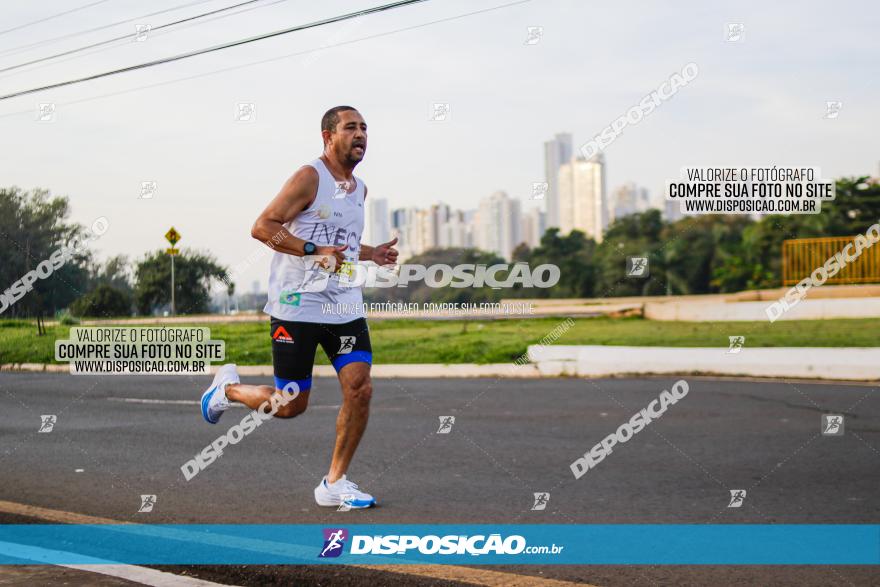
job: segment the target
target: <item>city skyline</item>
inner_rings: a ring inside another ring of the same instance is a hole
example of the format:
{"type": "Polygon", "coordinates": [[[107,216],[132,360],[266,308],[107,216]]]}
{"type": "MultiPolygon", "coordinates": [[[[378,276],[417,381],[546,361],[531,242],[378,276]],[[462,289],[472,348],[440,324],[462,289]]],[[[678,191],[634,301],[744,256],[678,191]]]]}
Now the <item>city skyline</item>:
{"type": "Polygon", "coordinates": [[[563,216],[559,225],[550,224],[547,199],[550,190],[537,190],[539,196],[526,199],[512,197],[503,190],[498,190],[479,200],[476,208],[461,210],[439,201],[425,208],[418,207],[390,208],[386,198],[368,199],[365,219],[364,242],[385,242],[395,237],[403,259],[437,248],[467,247],[495,253],[510,261],[513,250],[523,243],[532,248],[538,246],[545,230],[556,227],[563,236],[576,229],[600,243],[609,223],[626,215],[656,209],[666,218],[681,217],[680,213],[652,198],[649,190],[629,180],[609,193],[605,183],[605,157],[601,153],[588,161],[576,153],[555,171],[548,167],[547,172],[557,176],[557,197],[563,216]],[[524,210],[524,205],[530,202],[531,206],[524,210]]]}

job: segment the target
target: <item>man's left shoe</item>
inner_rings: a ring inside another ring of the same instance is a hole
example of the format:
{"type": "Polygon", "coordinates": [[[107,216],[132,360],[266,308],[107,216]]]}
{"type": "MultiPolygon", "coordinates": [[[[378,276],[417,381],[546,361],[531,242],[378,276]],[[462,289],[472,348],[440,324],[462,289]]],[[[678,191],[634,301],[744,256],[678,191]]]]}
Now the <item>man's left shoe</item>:
{"type": "Polygon", "coordinates": [[[376,501],[372,496],[359,490],[358,485],[350,481],[344,475],[333,483],[328,483],[326,475],[322,480],[320,484],[314,489],[315,498],[318,505],[326,507],[337,507],[344,504],[352,509],[359,509],[368,508],[375,505],[376,501]]]}

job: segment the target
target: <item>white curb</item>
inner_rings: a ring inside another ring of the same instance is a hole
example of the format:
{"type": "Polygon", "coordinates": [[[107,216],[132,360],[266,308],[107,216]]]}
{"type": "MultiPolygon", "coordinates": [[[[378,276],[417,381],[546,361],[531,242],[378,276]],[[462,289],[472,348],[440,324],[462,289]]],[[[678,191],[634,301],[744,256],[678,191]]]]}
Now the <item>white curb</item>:
{"type": "Polygon", "coordinates": [[[599,377],[626,374],[689,374],[738,375],[765,377],[816,378],[840,380],[880,380],[880,348],[848,347],[844,348],[822,347],[742,348],[734,354],[726,348],[692,348],[605,346],[549,346],[531,345],[528,352],[529,358],[544,376],[565,375],[588,377],[599,377]]]}
{"type": "MultiPolygon", "coordinates": [[[[518,365],[511,363],[499,364],[373,364],[371,371],[372,377],[389,378],[467,378],[480,377],[503,378],[536,378],[542,376],[537,365],[530,364],[518,365]]],[[[0,371],[70,373],[69,365],[26,363],[0,364],[0,371]]],[[[273,367],[269,365],[241,365],[236,368],[240,375],[273,377],[273,367]]],[[[336,377],[336,370],[330,365],[315,365],[313,372],[314,377],[336,377]]],[[[211,374],[215,373],[220,364],[211,366],[211,374]]]]}
{"type": "MultiPolygon", "coordinates": [[[[511,363],[487,364],[373,364],[371,374],[377,378],[533,378],[566,376],[583,377],[602,377],[628,375],[693,374],[868,381],[880,380],[880,347],[811,347],[743,348],[737,353],[730,353],[727,348],[594,346],[532,345],[527,352],[531,363],[520,365],[511,363]]],[[[22,363],[0,365],[0,371],[69,373],[69,365],[22,363]]],[[[242,366],[237,371],[244,376],[272,377],[272,365],[242,366]]],[[[315,365],[314,377],[337,377],[334,368],[329,365],[315,365]]],[[[220,365],[213,365],[210,370],[213,374],[220,365]]]]}

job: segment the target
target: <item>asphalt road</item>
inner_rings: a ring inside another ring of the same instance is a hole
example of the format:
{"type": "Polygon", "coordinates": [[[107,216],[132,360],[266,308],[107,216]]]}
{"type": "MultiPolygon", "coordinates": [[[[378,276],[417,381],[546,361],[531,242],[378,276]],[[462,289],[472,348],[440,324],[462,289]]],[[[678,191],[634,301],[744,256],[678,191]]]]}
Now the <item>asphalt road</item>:
{"type": "MultiPolygon", "coordinates": [[[[311,492],[328,467],[340,394],[335,379],[316,379],[308,412],[293,420],[275,420],[262,426],[188,483],[179,467],[248,412],[231,409],[216,427],[202,421],[197,403],[208,377],[110,376],[103,377],[2,373],[0,377],[0,500],[125,521],[173,523],[563,523],[880,523],[880,388],[849,384],[735,380],[688,377],[690,393],[669,411],[577,480],[568,465],[641,409],[678,378],[505,380],[479,379],[376,379],[370,424],[349,476],[377,498],[382,506],[367,511],[341,512],[316,507],[311,492]],[[837,438],[819,434],[822,413],[845,414],[845,433],[837,438]],[[533,492],[550,491],[548,509],[532,512],[533,492]],[[138,513],[141,493],[158,495],[153,513],[138,513]],[[731,488],[748,490],[741,508],[728,508],[731,488]],[[58,417],[51,433],[38,433],[42,414],[58,417]],[[450,434],[436,434],[442,416],[456,416],[450,434]]],[[[540,567],[491,567],[498,571],[603,585],[665,584],[864,585],[880,583],[880,569],[869,567],[590,567],[548,566],[540,567]]],[[[304,567],[222,567],[173,569],[220,582],[257,585],[296,580],[303,584],[356,584],[365,580],[387,584],[453,584],[357,569],[304,567]]],[[[19,516],[0,515],[0,523],[23,522],[19,516]]]]}

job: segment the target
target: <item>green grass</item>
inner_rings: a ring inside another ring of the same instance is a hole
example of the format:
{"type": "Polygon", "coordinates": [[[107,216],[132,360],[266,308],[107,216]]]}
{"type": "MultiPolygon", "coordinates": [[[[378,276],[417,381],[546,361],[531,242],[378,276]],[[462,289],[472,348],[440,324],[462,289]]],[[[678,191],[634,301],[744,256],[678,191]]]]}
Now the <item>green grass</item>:
{"type": "MultiPolygon", "coordinates": [[[[553,344],[575,344],[690,347],[727,347],[730,335],[745,335],[746,347],[811,346],[830,347],[853,346],[880,346],[876,334],[880,329],[880,319],[863,319],[765,322],[721,322],[707,323],[650,321],[638,318],[614,319],[601,317],[574,319],[574,325],[553,344]]],[[[566,319],[562,318],[537,318],[518,320],[452,321],[387,320],[371,322],[370,330],[375,360],[381,363],[498,363],[513,361],[525,352],[527,345],[537,343],[566,319]]],[[[54,363],[54,340],[68,338],[69,326],[48,326],[46,336],[37,337],[35,325],[25,321],[0,320],[0,363],[54,363]]],[[[212,339],[226,340],[227,361],[245,365],[272,364],[268,322],[216,324],[210,325],[212,339]]],[[[326,357],[319,350],[317,364],[328,364],[326,357]]]]}

